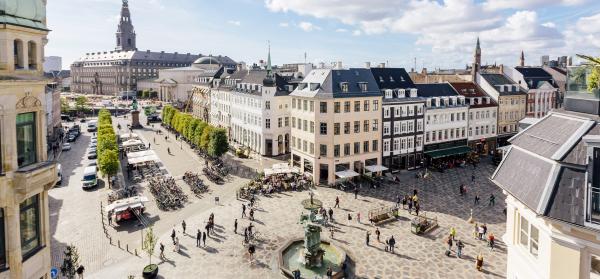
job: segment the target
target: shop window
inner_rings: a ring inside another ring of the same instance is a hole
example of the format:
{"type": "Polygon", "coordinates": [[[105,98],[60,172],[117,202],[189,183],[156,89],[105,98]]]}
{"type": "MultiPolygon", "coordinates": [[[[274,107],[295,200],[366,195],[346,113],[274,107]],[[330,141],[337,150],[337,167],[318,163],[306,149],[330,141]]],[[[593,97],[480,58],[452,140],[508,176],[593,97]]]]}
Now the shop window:
{"type": "Polygon", "coordinates": [[[31,112],[27,113],[18,114],[16,121],[17,143],[17,152],[18,166],[21,167],[29,165],[36,163],[37,159],[36,152],[36,142],[35,113],[31,112]]]}
{"type": "Polygon", "coordinates": [[[21,246],[23,259],[26,259],[35,254],[41,246],[40,210],[39,205],[39,196],[37,195],[25,200],[20,206],[20,224],[21,246]]]}

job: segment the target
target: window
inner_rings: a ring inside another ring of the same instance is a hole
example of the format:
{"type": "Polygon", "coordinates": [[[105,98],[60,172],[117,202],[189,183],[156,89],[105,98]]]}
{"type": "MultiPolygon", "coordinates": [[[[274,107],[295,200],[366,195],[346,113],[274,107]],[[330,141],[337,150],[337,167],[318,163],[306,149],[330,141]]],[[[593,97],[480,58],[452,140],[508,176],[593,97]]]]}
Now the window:
{"type": "Polygon", "coordinates": [[[314,153],[314,143],[311,142],[309,146],[309,152],[312,156],[314,153]]]}
{"type": "Polygon", "coordinates": [[[389,135],[390,133],[390,128],[389,124],[390,124],[389,122],[385,122],[383,126],[383,134],[385,135],[389,135]]]}
{"type": "Polygon", "coordinates": [[[334,135],[340,135],[340,123],[334,123],[334,135]]]}
{"type": "Polygon", "coordinates": [[[278,128],[281,128],[283,124],[283,119],[282,118],[278,118],[278,128]]]}
{"type": "Polygon", "coordinates": [[[385,109],[384,107],[384,116],[385,118],[389,118],[390,116],[390,109],[386,107],[385,109]]]}
{"type": "Polygon", "coordinates": [[[41,247],[41,236],[40,223],[39,196],[37,195],[27,199],[22,203],[20,205],[20,227],[21,241],[22,257],[25,259],[35,254],[37,248],[41,247]]]}
{"type": "Polygon", "coordinates": [[[270,108],[270,101],[265,101],[265,109],[269,110],[270,108]]]}
{"type": "Polygon", "coordinates": [[[354,104],[354,112],[360,112],[360,110],[361,102],[359,101],[355,101],[354,104]]]}
{"type": "Polygon", "coordinates": [[[327,103],[325,102],[320,102],[320,113],[327,113],[327,103]]]}
{"type": "Polygon", "coordinates": [[[266,119],[265,122],[266,120],[265,125],[265,127],[268,129],[270,129],[270,125],[271,127],[270,123],[270,119],[266,119]]]}
{"type": "Polygon", "coordinates": [[[307,131],[308,127],[307,128],[308,121],[307,120],[303,120],[303,131],[307,131]]]}
{"type": "Polygon", "coordinates": [[[285,117],[285,127],[289,127],[289,117],[285,117]]]}
{"type": "Polygon", "coordinates": [[[397,138],[396,137],[393,141],[393,151],[397,151],[399,150],[400,140],[397,138]]]}
{"type": "Polygon", "coordinates": [[[350,122],[345,122],[344,125],[344,134],[350,134],[350,122]]]}
{"type": "Polygon", "coordinates": [[[296,98],[292,99],[292,108],[295,109],[296,107],[296,99],[294,99],[296,98]]]}
{"type": "Polygon", "coordinates": [[[314,101],[310,101],[309,106],[309,110],[310,112],[314,112],[314,101]]]}
{"type": "Polygon", "coordinates": [[[341,105],[340,107],[340,102],[334,102],[334,113],[340,113],[340,111],[341,105]]]}
{"type": "Polygon", "coordinates": [[[21,167],[29,165],[36,163],[37,159],[36,152],[36,139],[35,116],[35,112],[26,113],[18,114],[16,121],[17,145],[17,152],[18,166],[21,167]]]}
{"type": "Polygon", "coordinates": [[[369,100],[365,100],[364,103],[364,109],[362,110],[366,111],[369,111],[370,107],[370,102],[369,100]]]}
{"type": "Polygon", "coordinates": [[[354,121],[354,133],[360,133],[360,121],[354,121]]]}
{"type": "Polygon", "coordinates": [[[312,121],[310,121],[310,133],[314,133],[315,125],[316,124],[312,121]]]}
{"type": "Polygon", "coordinates": [[[326,157],[327,155],[327,145],[321,144],[320,147],[320,156],[322,156],[326,157]]]}
{"type": "Polygon", "coordinates": [[[529,250],[532,255],[537,256],[539,251],[538,241],[539,239],[539,231],[535,226],[531,226],[530,231],[530,248],[529,250]]]}
{"type": "Polygon", "coordinates": [[[299,117],[297,120],[297,125],[299,130],[302,130],[302,121],[299,117]]]}
{"type": "Polygon", "coordinates": [[[368,132],[369,130],[369,120],[364,120],[363,129],[364,132],[368,132]]]}
{"type": "Polygon", "coordinates": [[[340,157],[340,145],[334,145],[334,157],[340,157]]]}
{"type": "Polygon", "coordinates": [[[378,119],[374,119],[372,122],[372,131],[378,131],[378,119]]]}
{"type": "Polygon", "coordinates": [[[368,153],[369,151],[369,141],[364,141],[363,144],[363,151],[364,153],[368,153]]]}
{"type": "Polygon", "coordinates": [[[307,152],[307,142],[305,139],[303,142],[303,150],[302,148],[303,152],[307,152]]]}
{"type": "Polygon", "coordinates": [[[349,87],[347,82],[343,82],[340,84],[342,92],[348,92],[349,87]]]}
{"type": "Polygon", "coordinates": [[[359,82],[358,85],[362,92],[366,92],[368,89],[367,83],[365,82],[359,82]]]}
{"type": "Polygon", "coordinates": [[[360,152],[360,142],[355,142],[354,145],[354,154],[359,154],[360,152]]]}
{"type": "Polygon", "coordinates": [[[378,140],[373,140],[372,143],[372,151],[374,152],[378,151],[378,140]]]}
{"type": "Polygon", "coordinates": [[[308,102],[307,100],[303,100],[303,110],[306,111],[308,110],[308,102]]]}
{"type": "Polygon", "coordinates": [[[390,143],[387,139],[385,142],[384,140],[383,151],[385,152],[389,152],[389,147],[390,143]]]}
{"type": "Polygon", "coordinates": [[[350,111],[350,101],[345,101],[344,104],[344,111],[345,113],[349,113],[350,111]]]}
{"type": "Polygon", "coordinates": [[[351,144],[347,143],[345,144],[344,145],[344,156],[349,156],[350,154],[350,145],[351,144]]]}
{"type": "Polygon", "coordinates": [[[321,122],[320,125],[320,134],[323,135],[327,135],[327,123],[321,122]]]}
{"type": "Polygon", "coordinates": [[[529,223],[527,219],[520,215],[519,238],[519,243],[529,251],[533,256],[537,256],[539,251],[539,230],[534,226],[529,223]]]}
{"type": "Polygon", "coordinates": [[[379,103],[379,101],[377,100],[373,100],[373,111],[378,111],[379,103]]]}

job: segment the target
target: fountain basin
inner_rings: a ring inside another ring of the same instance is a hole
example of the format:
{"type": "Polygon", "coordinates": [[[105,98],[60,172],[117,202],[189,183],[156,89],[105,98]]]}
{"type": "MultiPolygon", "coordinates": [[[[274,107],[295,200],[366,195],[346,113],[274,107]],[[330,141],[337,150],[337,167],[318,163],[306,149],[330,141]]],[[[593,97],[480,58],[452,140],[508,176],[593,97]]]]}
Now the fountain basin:
{"type": "Polygon", "coordinates": [[[304,264],[304,257],[303,253],[304,247],[304,238],[295,238],[297,239],[292,239],[283,245],[278,254],[278,261],[280,269],[288,278],[293,278],[293,271],[297,269],[301,271],[301,278],[312,278],[325,276],[328,267],[331,266],[333,270],[333,278],[343,278],[342,265],[346,260],[346,252],[342,249],[325,240],[321,240],[320,248],[324,251],[323,262],[321,266],[308,268],[304,264]]]}

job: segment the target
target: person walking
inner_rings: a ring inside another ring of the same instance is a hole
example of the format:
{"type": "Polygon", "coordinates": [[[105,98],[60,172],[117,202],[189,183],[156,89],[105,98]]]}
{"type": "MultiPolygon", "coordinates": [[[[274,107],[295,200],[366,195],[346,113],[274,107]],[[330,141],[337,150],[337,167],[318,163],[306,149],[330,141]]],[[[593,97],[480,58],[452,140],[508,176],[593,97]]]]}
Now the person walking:
{"type": "Polygon", "coordinates": [[[347,225],[349,226],[350,225],[350,221],[352,220],[351,214],[349,213],[348,212],[347,221],[347,225]]]}
{"type": "Polygon", "coordinates": [[[415,213],[417,217],[419,215],[420,207],[420,203],[416,202],[415,205],[415,213]]]}
{"type": "Polygon", "coordinates": [[[366,246],[369,246],[370,238],[370,231],[367,231],[366,234],[366,246]]]}
{"type": "Polygon", "coordinates": [[[476,194],[474,200],[474,205],[478,205],[480,200],[479,196],[476,194]]]}
{"type": "Polygon", "coordinates": [[[78,276],[79,279],[83,279],[83,274],[85,270],[84,266],[82,265],[81,265],[77,268],[76,272],[78,276]]]}
{"type": "Polygon", "coordinates": [[[336,196],[334,208],[337,208],[335,207],[339,208],[340,206],[339,205],[340,201],[338,196],[336,196]]]}
{"type": "Polygon", "coordinates": [[[234,224],[234,233],[237,234],[237,231],[238,223],[237,219],[235,219],[234,224]]]}
{"type": "Polygon", "coordinates": [[[397,208],[400,207],[401,202],[402,200],[399,194],[398,196],[397,194],[396,205],[397,208]]]}
{"type": "Polygon", "coordinates": [[[358,188],[356,185],[354,189],[355,199],[357,199],[358,192],[358,188]]]}
{"type": "Polygon", "coordinates": [[[449,255],[451,251],[453,244],[452,236],[450,234],[446,240],[446,243],[448,248],[446,254],[449,255]]]}
{"type": "Polygon", "coordinates": [[[478,227],[479,227],[477,223],[475,223],[474,226],[472,234],[474,239],[477,239],[478,237],[478,227]]]}
{"type": "Polygon", "coordinates": [[[173,244],[175,244],[176,233],[174,227],[171,234],[171,236],[173,244]]]}
{"type": "Polygon", "coordinates": [[[409,199],[408,202],[408,210],[409,214],[413,214],[412,213],[413,202],[412,199],[409,199]]]}
{"type": "Polygon", "coordinates": [[[380,242],[380,235],[381,233],[377,227],[375,231],[376,237],[378,242],[380,242]]]}
{"type": "Polygon", "coordinates": [[[207,235],[208,234],[209,236],[210,232],[210,224],[209,222],[205,225],[205,230],[207,235]]]}
{"type": "Polygon", "coordinates": [[[489,202],[488,206],[494,206],[495,204],[495,197],[492,193],[489,198],[489,202]]]}
{"type": "Polygon", "coordinates": [[[361,216],[359,211],[358,213],[357,211],[357,222],[360,223],[360,216],[361,216]]]}
{"type": "Polygon", "coordinates": [[[196,247],[200,247],[201,243],[202,233],[200,230],[200,229],[197,230],[196,239],[196,247]]]}
{"type": "Polygon", "coordinates": [[[456,244],[457,250],[457,257],[460,258],[461,258],[462,254],[462,249],[463,249],[465,245],[464,244],[461,240],[458,240],[456,244]]]}
{"type": "Polygon", "coordinates": [[[330,233],[330,238],[333,239],[334,239],[334,229],[332,225],[329,229],[330,233]]]}
{"type": "Polygon", "coordinates": [[[328,211],[329,217],[329,218],[333,223],[333,211],[331,207],[330,207],[328,211]]]}
{"type": "Polygon", "coordinates": [[[112,226],[112,212],[109,212],[107,215],[108,222],[109,226],[112,226]]]}
{"type": "Polygon", "coordinates": [[[388,240],[389,245],[390,249],[389,247],[391,253],[394,253],[395,244],[396,242],[393,235],[392,235],[389,240],[389,242],[388,240]]]}
{"type": "Polygon", "coordinates": [[[165,259],[164,252],[165,247],[163,243],[161,242],[159,246],[160,253],[159,257],[161,258],[159,259],[165,259]]]}
{"type": "Polygon", "coordinates": [[[484,229],[483,225],[481,226],[479,226],[478,229],[478,236],[479,240],[483,240],[484,238],[483,239],[484,233],[484,229]]]}
{"type": "Polygon", "coordinates": [[[177,238],[176,236],[174,244],[174,248],[173,251],[177,253],[179,253],[180,249],[178,236],[177,238]]]}
{"type": "Polygon", "coordinates": [[[206,243],[207,235],[206,233],[203,233],[202,239],[203,237],[203,246],[206,247],[206,243]]]}
{"type": "Polygon", "coordinates": [[[405,194],[402,199],[402,209],[406,209],[407,201],[407,197],[405,194]]]}
{"type": "Polygon", "coordinates": [[[459,195],[462,196],[463,196],[464,192],[463,188],[464,186],[464,184],[461,184],[459,187],[459,195]]]}
{"type": "Polygon", "coordinates": [[[456,229],[453,227],[451,227],[450,230],[450,235],[453,240],[455,240],[456,236],[456,229]]]}
{"type": "Polygon", "coordinates": [[[251,208],[249,214],[249,219],[252,221],[254,221],[254,210],[255,209],[251,208]]]}
{"type": "Polygon", "coordinates": [[[246,242],[247,244],[248,240],[248,228],[244,228],[244,242],[246,242]]]}
{"type": "Polygon", "coordinates": [[[478,271],[482,271],[483,261],[483,256],[480,252],[476,259],[476,268],[478,271]]]}
{"type": "Polygon", "coordinates": [[[242,218],[246,217],[246,205],[244,204],[242,204],[242,218]]]}
{"type": "Polygon", "coordinates": [[[482,225],[483,231],[483,233],[484,239],[487,235],[487,225],[485,223],[482,225]]]}
{"type": "Polygon", "coordinates": [[[493,234],[494,233],[490,233],[488,237],[488,245],[489,245],[491,250],[493,251],[494,250],[495,238],[493,234]]]}
{"type": "Polygon", "coordinates": [[[182,222],[183,235],[184,234],[185,236],[186,232],[186,224],[184,219],[182,222]]]}

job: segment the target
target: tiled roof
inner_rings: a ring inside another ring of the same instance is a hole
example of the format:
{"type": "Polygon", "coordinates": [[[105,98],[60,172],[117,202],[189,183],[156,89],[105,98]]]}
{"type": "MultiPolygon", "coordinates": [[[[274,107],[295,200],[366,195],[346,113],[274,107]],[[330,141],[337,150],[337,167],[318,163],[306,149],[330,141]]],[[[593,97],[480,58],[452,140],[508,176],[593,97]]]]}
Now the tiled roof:
{"type": "Polygon", "coordinates": [[[400,89],[415,88],[415,85],[408,74],[404,68],[371,68],[371,72],[380,89],[400,89]]]}
{"type": "Polygon", "coordinates": [[[417,94],[421,97],[433,97],[454,96],[458,96],[458,94],[454,88],[450,84],[446,83],[432,83],[430,84],[415,84],[416,88],[418,89],[417,94]]]}
{"type": "Polygon", "coordinates": [[[487,95],[483,89],[482,89],[476,84],[472,82],[450,82],[451,86],[461,95],[467,98],[478,98],[480,97],[485,99],[486,97],[489,98],[490,102],[489,104],[485,103],[485,100],[482,100],[482,102],[474,105],[469,106],[475,108],[488,107],[497,106],[496,102],[488,95],[487,95]]]}

